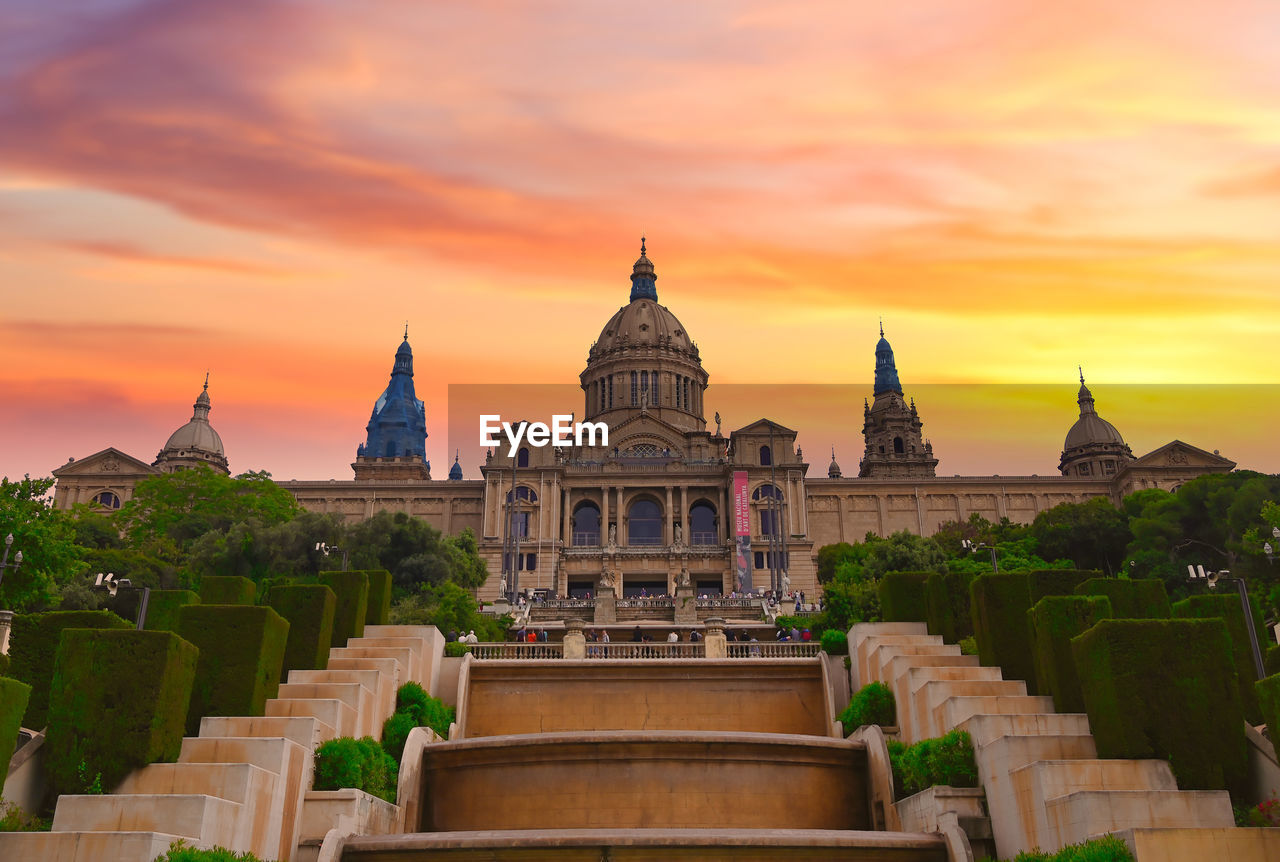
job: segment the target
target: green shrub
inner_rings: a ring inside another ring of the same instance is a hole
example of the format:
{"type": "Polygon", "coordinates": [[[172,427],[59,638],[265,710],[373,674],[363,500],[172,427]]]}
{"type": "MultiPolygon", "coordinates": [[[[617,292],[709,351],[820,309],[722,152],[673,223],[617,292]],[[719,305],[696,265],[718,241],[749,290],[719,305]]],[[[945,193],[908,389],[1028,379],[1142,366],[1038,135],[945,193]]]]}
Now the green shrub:
{"type": "Polygon", "coordinates": [[[861,688],[851,699],[850,703],[837,718],[842,722],[846,735],[864,725],[897,726],[896,703],[892,690],[886,685],[879,682],[873,682],[861,688]]]}
{"type": "Polygon", "coordinates": [[[1269,732],[1269,736],[1278,749],[1280,749],[1280,673],[1256,682],[1255,687],[1261,713],[1269,732]]]}
{"type": "Polygon", "coordinates": [[[331,646],[333,622],[336,605],[336,596],[330,588],[322,584],[308,585],[274,585],[267,595],[267,604],[290,624],[280,678],[285,680],[290,669],[326,669],[331,646]]]}
{"type": "Polygon", "coordinates": [[[1047,596],[1035,604],[1028,612],[1028,621],[1033,639],[1037,692],[1053,696],[1055,709],[1058,713],[1078,713],[1084,711],[1084,703],[1069,640],[1090,628],[1101,619],[1113,617],[1108,597],[1102,596],[1047,596]]]}
{"type": "Polygon", "coordinates": [[[1070,642],[1099,758],[1168,758],[1181,789],[1241,789],[1248,768],[1238,685],[1230,664],[1231,644],[1224,622],[1219,619],[1103,620],[1070,642]]]}
{"type": "Polygon", "coordinates": [[[200,602],[204,604],[235,605],[254,605],[256,597],[256,586],[254,582],[246,578],[235,576],[220,576],[206,575],[201,579],[200,590],[200,602]]]}
{"type": "Polygon", "coordinates": [[[1025,851],[1018,854],[1011,862],[1134,862],[1134,858],[1125,842],[1115,835],[1107,835],[1102,837],[1066,846],[1053,853],[1048,853],[1037,851],[1025,851]]]}
{"type": "Polygon", "coordinates": [[[51,830],[52,821],[35,815],[28,814],[17,805],[0,799],[0,833],[11,832],[47,832],[51,830]]]}
{"type": "Polygon", "coordinates": [[[886,622],[922,622],[928,619],[925,592],[925,582],[932,572],[888,572],[880,578],[878,587],[882,619],[886,622]]]}
{"type": "Polygon", "coordinates": [[[9,661],[9,657],[7,653],[0,653],[0,676],[8,676],[9,661]]]}
{"type": "Polygon", "coordinates": [[[449,657],[460,657],[465,655],[471,651],[469,644],[462,642],[453,641],[445,644],[444,656],[449,657]]]}
{"type": "Polygon", "coordinates": [[[1264,654],[1264,669],[1267,676],[1271,676],[1280,673],[1280,644],[1268,646],[1264,654]]]}
{"type": "Polygon", "coordinates": [[[836,629],[828,629],[822,633],[820,641],[821,645],[821,649],[829,655],[848,655],[848,641],[846,633],[836,629]]]}
{"type": "Polygon", "coordinates": [[[317,749],[315,757],[315,776],[313,786],[315,790],[359,789],[390,802],[395,802],[398,765],[373,737],[356,738],[342,737],[325,742],[317,749]]]}
{"type": "Polygon", "coordinates": [[[69,628],[132,629],[133,624],[108,611],[54,611],[44,613],[14,616],[11,634],[9,675],[31,686],[31,691],[24,720],[27,727],[38,730],[47,726],[50,692],[57,652],[63,630],[69,628]]]}
{"type": "Polygon", "coordinates": [[[335,647],[344,647],[350,638],[362,636],[366,618],[369,589],[368,575],[362,571],[347,571],[321,572],[318,580],[332,589],[336,596],[336,606],[331,644],[335,647]]]}
{"type": "Polygon", "coordinates": [[[144,629],[154,631],[176,631],[178,610],[181,606],[200,603],[200,596],[191,590],[153,590],[148,597],[147,615],[144,621],[144,629]]]}
{"type": "Polygon", "coordinates": [[[1051,569],[1049,570],[1035,570],[1028,572],[1029,584],[1032,605],[1048,595],[1073,595],[1079,585],[1089,580],[1099,578],[1103,574],[1095,570],[1051,569]]]}
{"type": "Polygon", "coordinates": [[[83,792],[89,775],[100,776],[101,786],[110,790],[131,770],[156,761],[174,761],[179,753],[198,655],[197,647],[170,632],[99,629],[69,629],[64,632],[56,661],[45,749],[47,769],[56,793],[83,792]]]}
{"type": "Polygon", "coordinates": [[[972,655],[976,656],[979,655],[975,636],[969,636],[961,639],[958,645],[960,646],[962,655],[972,655]]]}
{"type": "Polygon", "coordinates": [[[1109,598],[1115,619],[1166,619],[1171,617],[1171,607],[1163,581],[1153,578],[1134,580],[1124,580],[1116,578],[1090,578],[1076,587],[1075,594],[1083,596],[1105,596],[1109,598]]]}
{"type": "Polygon", "coordinates": [[[956,643],[973,635],[973,626],[970,608],[970,584],[974,577],[972,572],[934,573],[927,578],[925,584],[926,612],[929,633],[941,635],[946,643],[956,643]]]}
{"type": "Polygon", "coordinates": [[[413,716],[406,712],[395,712],[383,723],[381,743],[385,751],[398,763],[402,760],[404,747],[408,734],[415,728],[420,726],[413,716]]]}
{"type": "Polygon", "coordinates": [[[896,745],[888,746],[898,799],[906,798],[932,786],[943,785],[954,787],[978,787],[977,769],[971,740],[967,732],[955,729],[941,737],[922,740],[910,746],[894,741],[896,745]]]}
{"type": "Polygon", "coordinates": [[[396,694],[396,712],[405,712],[411,715],[420,725],[427,711],[431,697],[421,685],[416,682],[409,681],[399,687],[396,694]]]}
{"type": "Polygon", "coordinates": [[[185,845],[185,841],[181,839],[172,843],[165,855],[157,858],[154,862],[263,862],[258,857],[248,852],[238,853],[219,846],[209,849],[199,849],[185,845]]]}
{"type": "Polygon", "coordinates": [[[15,679],[0,676],[0,786],[4,785],[2,777],[6,774],[10,758],[13,754],[22,720],[32,690],[30,686],[15,679]]]}
{"type": "Polygon", "coordinates": [[[365,625],[387,625],[390,615],[392,586],[390,573],[386,570],[365,570],[368,580],[368,594],[365,621],[365,625]]]}
{"type": "MultiPolygon", "coordinates": [[[[1233,591],[1228,593],[1209,595],[1196,595],[1172,604],[1173,618],[1196,619],[1220,618],[1225,622],[1232,645],[1232,665],[1237,675],[1242,709],[1246,720],[1256,724],[1263,721],[1254,684],[1257,678],[1250,637],[1238,594],[1233,591]]],[[[1250,603],[1254,615],[1255,631],[1264,632],[1261,610],[1256,597],[1250,597],[1250,603]]]]}
{"type": "Polygon", "coordinates": [[[218,605],[200,604],[183,606],[179,611],[179,634],[200,648],[199,660],[186,723],[191,736],[197,735],[202,716],[257,716],[263,714],[265,701],[276,696],[290,624],[268,606],[218,605]]]}
{"type": "Polygon", "coordinates": [[[1026,615],[1031,605],[1030,577],[1025,573],[1009,574],[988,574],[975,577],[971,583],[971,615],[981,664],[987,666],[999,666],[1006,680],[1025,680],[1029,694],[1035,694],[1035,672],[1034,657],[1026,615]]]}

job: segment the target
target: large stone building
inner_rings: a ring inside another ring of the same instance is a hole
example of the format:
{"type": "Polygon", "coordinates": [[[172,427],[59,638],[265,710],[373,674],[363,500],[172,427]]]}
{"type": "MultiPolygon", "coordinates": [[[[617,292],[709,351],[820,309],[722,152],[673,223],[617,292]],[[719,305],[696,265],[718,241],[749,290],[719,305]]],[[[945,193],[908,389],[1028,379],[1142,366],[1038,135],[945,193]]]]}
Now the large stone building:
{"type": "MultiPolygon", "coordinates": [[[[845,476],[833,456],[825,478],[808,477],[809,466],[796,443],[797,432],[765,417],[727,434],[709,427],[702,408],[709,377],[696,343],[673,312],[658,302],[655,269],[642,242],[627,302],[606,321],[579,376],[587,421],[608,423],[609,446],[521,447],[512,458],[500,449],[486,457],[479,479],[466,480],[456,457],[447,479],[433,481],[425,454],[425,407],[414,393],[412,352],[407,333],[396,351],[389,383],[374,407],[349,480],[282,482],[305,507],[358,521],[382,509],[409,512],[450,534],[471,527],[493,573],[481,597],[495,597],[502,588],[541,589],[564,595],[593,591],[602,578],[621,594],[668,593],[685,574],[700,593],[783,586],[816,592],[815,552],[825,544],[906,530],[928,536],[946,522],[974,514],[1025,523],[1054,505],[1102,496],[1116,502],[1142,488],[1172,489],[1199,474],[1231,470],[1233,462],[1177,440],[1135,458],[1115,427],[1100,417],[1081,374],[1080,416],[1065,437],[1058,476],[936,476],[936,460],[914,400],[906,397],[884,332],[876,346],[872,400],[863,407],[864,452],[855,476],[845,476]],[[746,474],[746,541],[738,542],[734,522],[735,474],[746,474]]],[[[174,433],[152,465],[112,448],[56,469],[58,506],[89,502],[111,508],[128,499],[137,480],[150,474],[202,462],[227,471],[221,440],[208,422],[207,380],[190,422],[174,433]]]]}

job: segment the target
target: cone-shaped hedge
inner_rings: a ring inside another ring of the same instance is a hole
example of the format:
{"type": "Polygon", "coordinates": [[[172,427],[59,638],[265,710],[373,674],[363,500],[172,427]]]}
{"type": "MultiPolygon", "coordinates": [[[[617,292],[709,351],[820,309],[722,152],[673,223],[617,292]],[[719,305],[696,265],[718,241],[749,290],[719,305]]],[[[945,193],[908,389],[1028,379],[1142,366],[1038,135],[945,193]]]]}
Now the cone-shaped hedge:
{"type": "Polygon", "coordinates": [[[1181,789],[1243,789],[1248,765],[1239,690],[1231,665],[1231,640],[1221,619],[1173,619],[1169,620],[1103,620],[1072,640],[1072,649],[1098,754],[1102,758],[1168,758],[1181,789]]]}
{"type": "Polygon", "coordinates": [[[152,762],[177,760],[195,673],[198,651],[194,646],[171,632],[71,629],[64,632],[57,659],[45,750],[49,772],[57,793],[81,792],[86,781],[101,773],[102,787],[109,792],[129,771],[152,762]]]}
{"type": "Polygon", "coordinates": [[[211,605],[184,605],[179,611],[179,634],[199,648],[200,652],[187,720],[189,735],[197,735],[202,716],[255,716],[263,714],[265,701],[276,696],[288,637],[289,623],[268,606],[211,605]]]}
{"type": "Polygon", "coordinates": [[[55,662],[63,630],[71,628],[115,629],[131,629],[133,624],[108,611],[56,611],[27,615],[15,615],[12,625],[9,676],[32,686],[24,720],[27,727],[41,730],[47,725],[50,693],[55,662]]]}

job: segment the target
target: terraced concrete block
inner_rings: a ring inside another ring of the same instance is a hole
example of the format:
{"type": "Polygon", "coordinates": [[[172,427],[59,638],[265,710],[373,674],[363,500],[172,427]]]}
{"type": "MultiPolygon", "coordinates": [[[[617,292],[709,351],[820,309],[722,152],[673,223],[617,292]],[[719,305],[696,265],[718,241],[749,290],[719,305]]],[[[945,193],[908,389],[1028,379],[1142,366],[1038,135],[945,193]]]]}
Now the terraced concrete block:
{"type": "MultiPolygon", "coordinates": [[[[898,702],[910,705],[906,740],[916,741],[940,735],[933,718],[933,708],[916,695],[926,683],[947,682],[1002,682],[1000,668],[966,665],[962,666],[938,666],[908,667],[902,675],[900,688],[904,697],[898,702]]],[[[905,711],[899,709],[900,715],[905,711]]]]}
{"type": "Polygon", "coordinates": [[[336,730],[336,736],[352,736],[357,730],[357,711],[338,699],[294,699],[274,699],[267,701],[265,711],[267,716],[278,717],[300,717],[311,716],[336,730]]]}
{"type": "Polygon", "coordinates": [[[374,729],[369,731],[373,736],[380,732],[382,722],[394,712],[395,692],[394,679],[374,669],[349,669],[329,668],[325,670],[299,670],[291,671],[288,677],[288,682],[302,684],[333,683],[355,683],[361,685],[373,693],[375,706],[368,726],[374,729]]]}
{"type": "Polygon", "coordinates": [[[203,795],[113,795],[64,795],[59,798],[55,811],[52,830],[58,832],[165,832],[209,846],[218,845],[239,851],[249,849],[236,843],[241,805],[215,796],[203,795]]]}
{"type": "MultiPolygon", "coordinates": [[[[355,723],[351,732],[353,736],[376,735],[371,726],[376,718],[377,704],[374,692],[357,683],[286,683],[280,685],[279,699],[336,699],[341,701],[352,709],[356,714],[355,723]]],[[[379,724],[377,733],[381,733],[379,724]]]]}
{"type": "Polygon", "coordinates": [[[1280,830],[1253,828],[1134,828],[1116,833],[1128,846],[1137,862],[1202,862],[1209,859],[1218,862],[1274,862],[1280,858],[1280,830]]]}
{"type": "Polygon", "coordinates": [[[1037,714],[973,715],[957,726],[969,733],[974,745],[984,745],[1004,736],[1089,735],[1088,715],[1076,713],[1061,714],[1044,713],[1037,714]]]}
{"type": "Polygon", "coordinates": [[[423,684],[423,673],[426,663],[424,653],[426,644],[419,638],[414,637],[365,636],[348,640],[347,648],[363,649],[396,648],[408,650],[407,679],[423,684]]]}
{"type": "Polygon", "coordinates": [[[918,687],[911,696],[921,714],[929,715],[927,726],[933,728],[942,727],[938,715],[941,704],[949,698],[957,696],[1026,696],[1026,686],[1024,681],[990,680],[928,680],[918,687]]]}
{"type": "MultiPolygon", "coordinates": [[[[1228,792],[1222,791],[1123,791],[1080,791],[1049,800],[1046,809],[1050,835],[1057,839],[1054,849],[1108,832],[1124,829],[1162,827],[1227,828],[1235,826],[1228,792]]],[[[1211,858],[1223,858],[1216,853],[1211,858]]]]}
{"type": "Polygon", "coordinates": [[[171,843],[179,839],[178,835],[153,832],[47,832],[25,833],[0,833],[0,859],[29,862],[103,862],[107,860],[152,860],[164,854],[171,843]]]}
{"type": "Polygon", "coordinates": [[[1044,714],[1053,712],[1053,703],[1051,696],[1025,696],[954,696],[942,702],[935,712],[935,721],[937,725],[947,731],[957,726],[970,716],[980,714],[994,715],[1001,714],[1044,714]]]}
{"type": "Polygon", "coordinates": [[[338,736],[336,727],[309,713],[295,715],[284,714],[277,716],[239,717],[206,717],[201,721],[200,737],[283,737],[291,740],[309,751],[313,751],[323,742],[338,736]]]}

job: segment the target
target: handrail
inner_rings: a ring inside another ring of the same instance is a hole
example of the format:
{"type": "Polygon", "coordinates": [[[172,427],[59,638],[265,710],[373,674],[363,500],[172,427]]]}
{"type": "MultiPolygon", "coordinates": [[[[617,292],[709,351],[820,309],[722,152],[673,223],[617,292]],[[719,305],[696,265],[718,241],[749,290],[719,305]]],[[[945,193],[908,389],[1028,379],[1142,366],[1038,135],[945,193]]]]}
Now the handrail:
{"type": "Polygon", "coordinates": [[[821,648],[820,642],[814,641],[785,642],[754,641],[750,642],[730,642],[726,644],[728,658],[787,658],[816,656],[821,648]]]}
{"type": "Polygon", "coordinates": [[[700,658],[705,657],[705,642],[671,642],[659,641],[646,643],[642,642],[612,642],[608,643],[590,642],[586,643],[586,659],[623,659],[700,658]]]}

